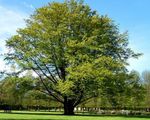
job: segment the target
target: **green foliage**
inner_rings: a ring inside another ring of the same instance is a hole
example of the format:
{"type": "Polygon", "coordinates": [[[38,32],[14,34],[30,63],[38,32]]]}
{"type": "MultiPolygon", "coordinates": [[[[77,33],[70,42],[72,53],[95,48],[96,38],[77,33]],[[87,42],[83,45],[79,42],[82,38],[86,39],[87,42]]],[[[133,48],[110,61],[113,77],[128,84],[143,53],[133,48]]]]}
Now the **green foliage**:
{"type": "Polygon", "coordinates": [[[140,74],[136,71],[131,71],[128,75],[125,73],[118,74],[113,77],[107,78],[109,79],[103,80],[103,81],[101,85],[102,90],[100,95],[101,101],[100,101],[102,106],[109,107],[120,107],[120,108],[125,106],[128,107],[142,107],[146,105],[144,105],[145,93],[145,88],[141,80],[140,74]]]}
{"type": "Polygon", "coordinates": [[[74,85],[72,81],[63,81],[65,82],[61,81],[58,81],[58,85],[56,86],[59,92],[60,92],[65,95],[69,95],[73,94],[70,89],[74,86],[74,85]]]}
{"type": "Polygon", "coordinates": [[[127,86],[126,93],[128,97],[127,101],[128,100],[127,104],[128,103],[127,105],[133,107],[137,107],[144,106],[143,102],[144,104],[145,94],[145,88],[141,79],[141,77],[139,73],[138,72],[133,70],[133,71],[130,72],[128,80],[125,82],[127,82],[127,86]]]}
{"type": "Polygon", "coordinates": [[[141,54],[135,54],[128,46],[128,35],[125,33],[121,34],[118,28],[110,18],[106,16],[99,15],[96,11],[92,11],[88,5],[84,5],[82,1],[71,0],[63,3],[53,2],[43,7],[36,10],[35,13],[25,22],[27,23],[26,28],[20,29],[18,30],[16,35],[7,40],[7,47],[11,48],[12,51],[9,52],[6,57],[6,60],[15,61],[22,69],[26,70],[32,70],[36,72],[48,93],[60,102],[65,103],[66,100],[70,102],[74,107],[83,101],[94,96],[93,92],[99,91],[101,82],[104,80],[107,80],[111,78],[115,79],[119,73],[120,74],[126,72],[125,66],[127,65],[127,60],[131,57],[137,57],[141,54]]]}
{"type": "Polygon", "coordinates": [[[142,74],[142,79],[144,84],[146,96],[145,94],[145,104],[148,108],[150,105],[150,71],[144,71],[142,74]]]}
{"type": "Polygon", "coordinates": [[[27,77],[20,78],[16,77],[6,77],[3,81],[2,79],[1,85],[0,85],[2,93],[1,93],[3,96],[1,98],[3,105],[4,103],[7,104],[14,105],[21,104],[23,98],[25,93],[29,90],[33,89],[33,81],[30,77],[30,79],[27,77]]]}

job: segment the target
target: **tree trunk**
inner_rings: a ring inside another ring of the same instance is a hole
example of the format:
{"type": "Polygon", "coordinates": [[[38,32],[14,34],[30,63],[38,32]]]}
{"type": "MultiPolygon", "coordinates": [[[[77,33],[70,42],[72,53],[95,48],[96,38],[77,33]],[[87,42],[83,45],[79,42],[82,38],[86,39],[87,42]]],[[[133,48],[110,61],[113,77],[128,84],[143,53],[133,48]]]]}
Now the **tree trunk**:
{"type": "Polygon", "coordinates": [[[72,100],[69,100],[65,99],[64,104],[64,115],[74,115],[74,108],[72,100]]]}

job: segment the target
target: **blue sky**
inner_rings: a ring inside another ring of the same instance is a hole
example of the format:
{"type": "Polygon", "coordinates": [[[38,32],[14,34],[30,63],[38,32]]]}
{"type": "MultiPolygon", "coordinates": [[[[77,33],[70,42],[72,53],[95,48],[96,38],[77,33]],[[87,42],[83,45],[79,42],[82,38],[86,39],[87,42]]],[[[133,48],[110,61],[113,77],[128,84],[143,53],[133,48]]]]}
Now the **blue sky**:
{"type": "MultiPolygon", "coordinates": [[[[86,4],[90,5],[93,10],[97,10],[99,14],[103,15],[107,15],[112,19],[116,22],[115,23],[119,26],[121,32],[123,32],[128,31],[129,35],[129,46],[136,52],[140,52],[144,54],[144,55],[137,60],[135,59],[131,59],[129,60],[130,66],[128,67],[130,71],[131,70],[134,69],[140,72],[144,71],[145,70],[150,70],[150,46],[149,42],[150,34],[150,13],[149,15],[150,9],[150,0],[85,0],[86,4]]],[[[1,25],[0,32],[0,53],[3,53],[7,51],[5,47],[5,40],[12,35],[16,33],[17,28],[21,28],[25,26],[25,24],[24,19],[28,18],[30,14],[32,14],[35,9],[47,4],[47,3],[53,1],[51,0],[0,0],[0,27],[1,25]]],[[[1,65],[0,69],[1,71],[5,67],[4,63],[2,59],[0,59],[0,65],[1,65]]],[[[64,0],[52,0],[55,1],[60,1],[62,2],[64,0]]]]}

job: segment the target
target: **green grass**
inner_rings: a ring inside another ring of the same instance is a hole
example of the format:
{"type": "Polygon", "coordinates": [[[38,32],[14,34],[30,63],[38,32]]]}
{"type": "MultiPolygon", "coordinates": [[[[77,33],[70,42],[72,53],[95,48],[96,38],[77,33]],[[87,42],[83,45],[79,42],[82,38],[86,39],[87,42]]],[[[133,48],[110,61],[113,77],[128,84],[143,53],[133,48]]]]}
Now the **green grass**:
{"type": "Polygon", "coordinates": [[[23,112],[18,111],[14,111],[11,113],[6,113],[0,112],[0,120],[149,120],[150,118],[150,117],[136,117],[120,116],[86,116],[82,115],[70,116],[61,115],[60,113],[57,114],[53,112],[33,112],[21,111],[23,112]]]}

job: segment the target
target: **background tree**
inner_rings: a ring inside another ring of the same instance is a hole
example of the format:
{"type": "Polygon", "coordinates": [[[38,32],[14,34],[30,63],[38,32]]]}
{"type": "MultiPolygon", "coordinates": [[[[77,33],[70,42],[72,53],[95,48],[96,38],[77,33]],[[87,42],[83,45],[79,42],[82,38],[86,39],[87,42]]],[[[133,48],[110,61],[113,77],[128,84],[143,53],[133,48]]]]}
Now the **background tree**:
{"type": "Polygon", "coordinates": [[[24,94],[28,91],[32,89],[34,89],[33,86],[33,79],[29,79],[28,77],[21,77],[23,78],[15,77],[7,77],[1,81],[1,92],[3,96],[3,97],[0,98],[3,100],[3,104],[14,105],[21,105],[22,103],[23,97],[24,99],[24,94]]]}
{"type": "Polygon", "coordinates": [[[145,89],[146,90],[145,93],[146,91],[145,100],[146,107],[150,107],[150,71],[144,71],[142,74],[142,78],[144,83],[145,89]]]}
{"type": "Polygon", "coordinates": [[[17,78],[15,77],[7,77],[2,81],[1,88],[3,95],[3,97],[2,98],[4,103],[2,104],[16,105],[17,102],[18,104],[17,86],[16,88],[17,80],[17,78]]]}
{"type": "Polygon", "coordinates": [[[109,107],[119,107],[117,108],[121,107],[120,108],[126,105],[123,104],[126,103],[126,98],[128,97],[126,93],[127,89],[128,89],[128,85],[127,82],[129,77],[130,76],[125,73],[120,73],[122,74],[118,74],[113,77],[111,77],[105,80],[103,80],[102,85],[102,97],[106,97],[107,99],[107,100],[111,106],[109,107]]]}
{"type": "Polygon", "coordinates": [[[145,92],[145,88],[141,79],[141,78],[140,74],[136,71],[132,70],[129,74],[117,74],[113,79],[112,77],[103,81],[102,84],[102,90],[101,97],[108,98],[104,101],[109,101],[109,104],[111,104],[111,107],[120,107],[118,108],[126,107],[130,107],[134,108],[138,107],[142,107],[144,106],[145,92]]]}
{"type": "Polygon", "coordinates": [[[7,40],[7,47],[11,48],[11,51],[7,55],[5,59],[16,63],[24,70],[32,70],[37,74],[45,89],[44,93],[45,92],[64,105],[64,114],[71,115],[69,114],[74,114],[74,107],[88,99],[95,97],[97,95],[100,88],[101,81],[114,77],[119,73],[123,73],[127,71],[125,67],[127,65],[126,60],[131,57],[136,57],[140,54],[135,54],[128,46],[128,38],[127,34],[120,34],[118,27],[114,23],[111,19],[106,16],[99,15],[96,11],[92,11],[88,5],[84,5],[82,1],[69,0],[62,3],[54,2],[36,10],[34,14],[26,21],[27,23],[26,28],[18,30],[16,35],[7,40]]]}
{"type": "Polygon", "coordinates": [[[136,70],[132,70],[129,75],[129,77],[127,81],[127,84],[128,88],[126,92],[128,97],[128,101],[127,103],[128,103],[127,105],[131,107],[142,107],[144,106],[143,102],[144,104],[145,94],[145,88],[144,86],[140,75],[139,72],[135,71],[136,70]]]}

